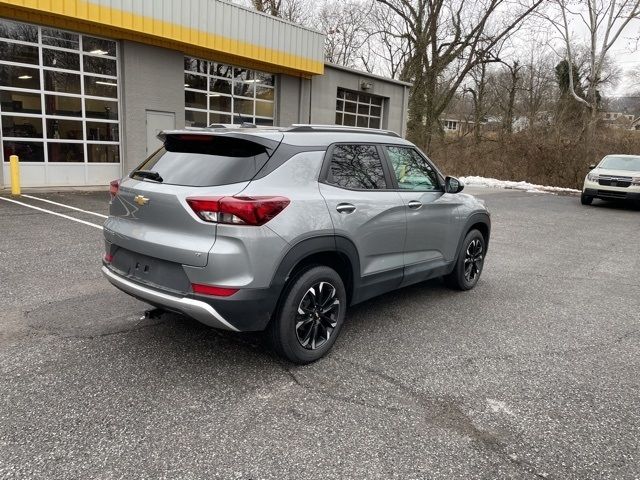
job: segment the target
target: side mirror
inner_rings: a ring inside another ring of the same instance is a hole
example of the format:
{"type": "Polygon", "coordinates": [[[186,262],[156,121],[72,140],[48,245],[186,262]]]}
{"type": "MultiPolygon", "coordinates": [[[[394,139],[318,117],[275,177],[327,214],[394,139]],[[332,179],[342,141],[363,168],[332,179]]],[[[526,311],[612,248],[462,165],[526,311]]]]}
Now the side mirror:
{"type": "Polygon", "coordinates": [[[464,188],[464,183],[458,179],[454,177],[447,176],[445,179],[445,193],[457,193],[461,192],[464,188]]]}
{"type": "Polygon", "coordinates": [[[592,170],[596,168],[596,165],[595,164],[591,164],[590,166],[589,164],[589,170],[592,170]]]}

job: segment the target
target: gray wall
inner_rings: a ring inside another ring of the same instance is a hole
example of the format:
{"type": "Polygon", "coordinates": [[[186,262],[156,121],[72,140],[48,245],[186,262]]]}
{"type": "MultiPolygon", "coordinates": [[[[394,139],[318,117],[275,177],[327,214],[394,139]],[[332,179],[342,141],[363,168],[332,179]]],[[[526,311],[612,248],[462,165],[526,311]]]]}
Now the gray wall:
{"type": "Polygon", "coordinates": [[[129,171],[146,158],[146,111],[150,110],[174,113],[176,118],[176,128],[183,128],[185,124],[184,113],[185,108],[184,91],[184,55],[180,52],[123,40],[121,51],[122,59],[121,63],[122,121],[121,137],[123,156],[123,174],[129,171]]]}
{"type": "Polygon", "coordinates": [[[278,89],[278,102],[276,123],[281,126],[287,126],[293,123],[335,124],[335,108],[337,88],[343,88],[384,97],[384,112],[382,128],[394,131],[404,137],[406,130],[406,116],[408,100],[408,86],[403,84],[349,69],[345,69],[330,65],[326,65],[324,75],[314,77],[310,79],[301,79],[280,74],[278,89]],[[363,81],[372,84],[372,88],[365,90],[360,89],[363,81]]]}

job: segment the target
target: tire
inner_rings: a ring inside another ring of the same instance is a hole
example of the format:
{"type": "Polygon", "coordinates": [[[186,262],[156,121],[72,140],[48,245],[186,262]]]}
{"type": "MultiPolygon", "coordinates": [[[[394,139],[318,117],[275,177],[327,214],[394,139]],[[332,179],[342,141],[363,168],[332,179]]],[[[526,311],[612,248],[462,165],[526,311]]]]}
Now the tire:
{"type": "Polygon", "coordinates": [[[475,229],[468,232],[461,246],[453,271],[444,277],[445,284],[450,288],[464,291],[474,288],[478,281],[482,272],[484,261],[484,257],[486,250],[486,242],[481,232],[475,229]]]}
{"type": "Polygon", "coordinates": [[[285,289],[278,309],[267,330],[268,340],[278,355],[294,363],[305,364],[318,360],[328,352],[336,341],[344,322],[347,304],[347,297],[343,281],[336,271],[326,266],[314,266],[301,272],[293,278],[285,289]]]}
{"type": "Polygon", "coordinates": [[[586,195],[583,192],[581,195],[581,204],[584,205],[591,205],[594,197],[586,195]]]}

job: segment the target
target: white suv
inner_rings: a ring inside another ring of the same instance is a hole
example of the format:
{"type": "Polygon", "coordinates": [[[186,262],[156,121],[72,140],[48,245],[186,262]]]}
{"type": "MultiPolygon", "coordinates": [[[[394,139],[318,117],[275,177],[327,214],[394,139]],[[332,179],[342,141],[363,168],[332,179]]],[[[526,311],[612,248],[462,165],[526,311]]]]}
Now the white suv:
{"type": "Polygon", "coordinates": [[[590,171],[585,179],[581,199],[582,205],[590,205],[595,197],[606,200],[626,200],[640,203],[640,155],[625,155],[617,154],[605,156],[598,165],[590,165],[590,171]]]}

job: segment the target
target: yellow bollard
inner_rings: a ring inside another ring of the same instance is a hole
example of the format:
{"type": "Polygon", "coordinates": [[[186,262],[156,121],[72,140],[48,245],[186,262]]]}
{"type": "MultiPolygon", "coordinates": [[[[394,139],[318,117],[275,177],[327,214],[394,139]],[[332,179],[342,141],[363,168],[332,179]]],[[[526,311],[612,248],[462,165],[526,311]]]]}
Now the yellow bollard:
{"type": "Polygon", "coordinates": [[[12,195],[17,196],[21,195],[20,182],[19,159],[17,155],[10,155],[10,164],[11,186],[11,191],[12,195]]]}

